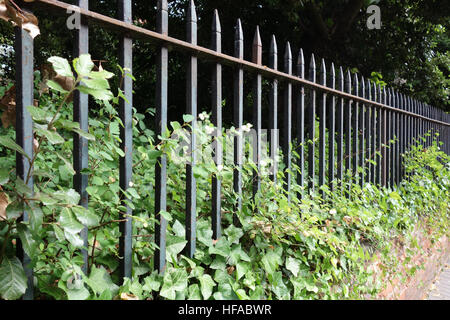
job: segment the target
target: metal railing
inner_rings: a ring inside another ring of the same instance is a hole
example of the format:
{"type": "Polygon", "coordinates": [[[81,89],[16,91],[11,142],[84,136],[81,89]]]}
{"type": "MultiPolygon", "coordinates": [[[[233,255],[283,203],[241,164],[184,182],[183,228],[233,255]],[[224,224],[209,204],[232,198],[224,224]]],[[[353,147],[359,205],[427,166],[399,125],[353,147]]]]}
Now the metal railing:
{"type": "MultiPolygon", "coordinates": [[[[75,57],[89,51],[88,34],[90,25],[94,24],[117,32],[120,42],[119,58],[121,66],[132,70],[133,38],[153,43],[157,46],[156,135],[161,136],[167,126],[168,76],[168,48],[185,53],[188,60],[187,112],[197,118],[197,59],[210,62],[212,73],[212,120],[217,129],[222,130],[222,66],[232,67],[234,74],[234,101],[233,124],[237,129],[243,127],[244,91],[244,71],[252,75],[254,80],[253,97],[253,125],[258,135],[257,154],[261,149],[260,137],[262,128],[261,113],[262,77],[270,80],[269,129],[278,130],[278,83],[284,83],[282,104],[283,124],[282,148],[286,168],[285,187],[289,192],[292,178],[292,145],[300,156],[297,162],[300,171],[296,178],[299,184],[313,190],[316,186],[313,179],[318,171],[318,186],[330,181],[342,181],[347,170],[363,169],[361,184],[366,182],[393,187],[399,183],[404,175],[401,156],[415,140],[430,131],[439,132],[445,153],[450,154],[450,115],[389,88],[383,88],[348,72],[344,74],[342,67],[337,70],[332,63],[328,71],[323,59],[318,69],[313,55],[311,59],[307,79],[305,73],[305,60],[301,49],[298,55],[295,75],[293,69],[294,63],[290,43],[286,44],[283,71],[278,70],[278,51],[275,35],[271,42],[269,67],[262,66],[262,46],[258,27],[253,42],[253,61],[244,60],[244,37],[239,19],[235,28],[234,56],[223,54],[221,48],[221,29],[218,12],[214,14],[211,49],[197,45],[197,19],[193,0],[187,11],[188,40],[184,41],[168,36],[168,8],[166,0],[158,0],[157,31],[151,31],[132,25],[132,0],[119,0],[119,19],[114,19],[88,10],[88,0],[76,0],[83,22],[78,30],[74,48],[75,57]],[[314,122],[319,119],[319,141],[307,144],[306,139],[316,137],[314,122]],[[319,169],[315,168],[315,150],[317,143],[319,150],[319,169]],[[395,138],[399,142],[388,148],[389,141],[395,138]],[[304,162],[308,162],[308,172],[305,171],[304,162]],[[326,142],[330,151],[326,158],[326,142]],[[375,160],[376,164],[370,163],[367,159],[375,160]],[[295,128],[296,136],[291,136],[295,128]]],[[[17,142],[32,159],[33,152],[33,122],[25,106],[33,105],[33,40],[25,30],[16,27],[15,51],[16,55],[17,120],[16,129],[17,142]]],[[[133,95],[132,79],[126,77],[121,88],[127,99],[120,102],[119,113],[124,126],[120,128],[121,148],[125,154],[120,160],[120,188],[126,190],[132,177],[132,117],[133,95]]],[[[155,215],[160,223],[156,224],[155,239],[158,248],[155,254],[155,268],[163,272],[166,264],[165,247],[167,222],[159,212],[166,210],[167,157],[163,154],[156,163],[155,194],[155,215]]],[[[195,158],[186,168],[186,222],[187,256],[193,257],[196,247],[196,184],[192,169],[195,163],[195,158]]],[[[81,173],[88,165],[88,141],[75,133],[73,149],[75,174],[73,182],[74,188],[81,196],[80,204],[88,208],[87,175],[81,173]]],[[[121,277],[131,277],[132,265],[132,212],[123,193],[120,198],[127,212],[122,212],[125,221],[120,223],[121,235],[119,245],[121,277]]],[[[212,185],[212,226],[214,239],[221,237],[221,180],[213,176],[212,185]]],[[[233,188],[237,194],[236,211],[241,209],[242,179],[239,158],[244,150],[242,136],[237,136],[235,142],[235,165],[233,188]]],[[[88,100],[86,95],[78,92],[74,97],[73,117],[82,130],[88,130],[88,100]]],[[[35,0],[28,8],[42,8],[63,16],[72,5],[56,0],[35,0]]],[[[17,175],[24,178],[30,165],[26,157],[17,153],[17,175]]],[[[32,270],[25,268],[30,282],[25,299],[33,299],[32,270]]],[[[222,150],[216,149],[216,164],[222,164],[222,150]]],[[[259,176],[255,174],[254,193],[259,189],[259,176]]],[[[86,229],[81,232],[86,248],[88,236],[86,229]]],[[[30,262],[22,252],[22,260],[25,266],[30,262]]],[[[431,136],[426,137],[426,146],[432,144],[431,136]]],[[[86,269],[88,253],[83,250],[86,269]]],[[[328,183],[332,192],[336,187],[335,183],[328,183]]],[[[271,144],[272,156],[278,145],[271,144]]],[[[195,134],[192,130],[192,148],[195,142],[195,134]]],[[[28,216],[25,211],[22,219],[27,220],[28,216]]],[[[29,179],[29,186],[33,187],[33,180],[29,179]]]]}

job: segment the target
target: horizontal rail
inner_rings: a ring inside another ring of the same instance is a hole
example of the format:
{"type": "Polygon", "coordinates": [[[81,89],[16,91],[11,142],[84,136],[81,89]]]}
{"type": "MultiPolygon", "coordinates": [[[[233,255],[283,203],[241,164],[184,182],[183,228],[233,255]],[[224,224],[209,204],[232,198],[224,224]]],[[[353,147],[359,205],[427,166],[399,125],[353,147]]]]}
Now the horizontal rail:
{"type": "MultiPolygon", "coordinates": [[[[294,75],[290,75],[280,71],[272,69],[266,66],[256,64],[249,61],[231,56],[200,46],[140,27],[103,15],[92,11],[80,8],[79,13],[88,21],[119,32],[127,34],[136,38],[145,40],[151,43],[160,44],[165,44],[171,49],[175,48],[181,51],[185,51],[190,54],[227,65],[244,69],[274,78],[284,79],[302,86],[306,86],[321,91],[354,101],[399,113],[438,124],[450,127],[450,123],[443,122],[401,109],[395,108],[382,103],[373,101],[338,90],[300,78],[294,75]]],[[[38,0],[32,5],[50,10],[67,13],[67,9],[73,9],[74,5],[55,0],[38,0]]]]}

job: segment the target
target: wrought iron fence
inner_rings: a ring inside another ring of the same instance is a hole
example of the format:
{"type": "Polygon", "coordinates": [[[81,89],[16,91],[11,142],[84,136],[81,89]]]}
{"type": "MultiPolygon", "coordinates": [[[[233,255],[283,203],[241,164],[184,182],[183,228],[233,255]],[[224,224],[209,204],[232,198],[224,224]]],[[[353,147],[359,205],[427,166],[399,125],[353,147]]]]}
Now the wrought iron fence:
{"type": "MultiPolygon", "coordinates": [[[[331,65],[327,68],[323,59],[317,67],[314,55],[310,58],[309,75],[305,74],[305,60],[301,49],[295,63],[289,42],[285,48],[283,70],[278,70],[278,51],[275,35],[271,39],[269,66],[262,66],[262,44],[258,27],[253,42],[252,62],[244,60],[244,38],[240,19],[235,28],[234,57],[222,53],[221,28],[218,12],[214,14],[211,49],[197,45],[197,19],[194,2],[190,2],[186,15],[188,35],[185,41],[168,36],[168,0],[158,0],[157,31],[152,31],[132,25],[132,0],[119,0],[119,18],[115,19],[88,10],[89,0],[76,0],[82,18],[74,46],[75,57],[89,51],[88,35],[89,25],[94,24],[116,32],[120,38],[119,60],[122,67],[132,70],[133,38],[154,43],[157,47],[156,134],[161,136],[167,126],[169,48],[187,55],[187,113],[197,118],[197,59],[209,61],[212,72],[212,122],[222,132],[222,66],[231,67],[234,73],[233,125],[237,128],[243,127],[244,91],[244,71],[253,76],[253,125],[257,133],[257,167],[260,161],[262,120],[262,77],[270,81],[269,129],[278,130],[278,115],[283,113],[282,148],[286,170],[284,183],[286,190],[290,191],[291,179],[296,178],[299,184],[313,190],[329,181],[331,191],[336,190],[348,169],[356,175],[356,168],[362,168],[358,181],[362,184],[369,182],[379,185],[395,187],[405,175],[401,156],[420,137],[426,136],[426,147],[432,143],[430,132],[438,132],[445,152],[450,155],[450,115],[389,88],[383,88],[357,75],[331,65]],[[300,155],[297,162],[299,174],[293,177],[291,147],[300,155]],[[319,122],[319,140],[314,142],[316,126],[316,118],[319,122]],[[279,82],[283,83],[283,97],[278,99],[279,82]],[[319,169],[315,168],[317,146],[319,150],[319,169]],[[279,99],[283,103],[281,113],[278,106],[279,99]],[[394,138],[398,143],[389,145],[394,138]],[[328,158],[325,150],[328,142],[328,158]],[[308,173],[304,168],[308,162],[308,173]]],[[[33,41],[27,31],[17,27],[15,40],[17,105],[16,133],[17,141],[31,159],[33,154],[33,121],[25,106],[33,105],[33,41]]],[[[131,78],[125,78],[121,88],[128,100],[121,100],[119,114],[124,126],[120,128],[121,148],[125,154],[120,160],[120,188],[126,190],[132,177],[132,122],[133,90],[131,78]]],[[[156,226],[155,240],[158,247],[155,254],[155,268],[163,272],[166,264],[165,245],[167,222],[159,212],[166,210],[167,157],[163,154],[156,163],[155,196],[155,215],[160,222],[156,226]]],[[[186,168],[186,223],[187,255],[192,257],[196,248],[196,183],[192,168],[196,165],[195,158],[186,168]]],[[[81,195],[80,205],[88,208],[88,176],[81,171],[88,166],[88,140],[75,133],[73,148],[73,164],[76,172],[73,182],[74,189],[81,195]]],[[[120,226],[121,235],[119,243],[121,277],[132,277],[132,211],[121,194],[122,203],[126,210],[120,226]]],[[[212,185],[212,207],[211,212],[214,239],[221,237],[221,180],[213,176],[212,185]]],[[[236,136],[234,160],[237,166],[233,178],[233,188],[237,195],[236,210],[241,210],[242,178],[240,170],[243,147],[242,136],[236,136]]],[[[78,92],[74,96],[73,117],[82,130],[88,130],[88,96],[78,92]]],[[[43,8],[55,14],[65,14],[71,5],[57,0],[37,0],[27,6],[43,8]]],[[[17,152],[17,175],[25,180],[30,164],[26,157],[17,152]]],[[[29,286],[24,299],[33,299],[32,269],[25,267],[29,286]]],[[[216,151],[216,165],[222,164],[222,151],[219,147],[216,151]]],[[[278,147],[276,138],[270,145],[272,157],[278,147]]],[[[81,233],[86,248],[88,244],[87,228],[81,233]]],[[[254,187],[255,193],[261,184],[256,173],[254,187]]],[[[22,261],[26,267],[30,259],[22,252],[22,261]]],[[[84,262],[87,267],[88,252],[83,250],[84,262]]],[[[192,131],[192,149],[195,142],[195,132],[192,131]]],[[[33,188],[33,179],[29,179],[29,187],[33,188]]],[[[27,220],[29,215],[25,212],[22,219],[27,220]]]]}

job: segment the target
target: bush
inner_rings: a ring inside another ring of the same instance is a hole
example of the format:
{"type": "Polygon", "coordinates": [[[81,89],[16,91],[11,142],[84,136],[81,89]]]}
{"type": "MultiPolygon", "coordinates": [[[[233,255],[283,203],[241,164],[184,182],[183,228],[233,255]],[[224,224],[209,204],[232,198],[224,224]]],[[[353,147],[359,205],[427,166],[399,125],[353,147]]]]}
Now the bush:
{"type": "MultiPolygon", "coordinates": [[[[120,213],[123,208],[119,196],[119,158],[124,155],[119,146],[121,122],[115,105],[123,96],[120,91],[114,98],[106,81],[114,76],[107,71],[92,72],[93,63],[87,54],[74,61],[74,69],[80,77],[74,78],[67,60],[53,57],[49,60],[58,74],[74,79],[74,86],[68,91],[54,82],[48,82],[51,93],[35,92],[39,99],[39,107],[28,107],[34,119],[37,145],[33,176],[35,185],[34,194],[27,186],[27,182],[15,177],[15,151],[23,152],[14,142],[14,130],[1,129],[0,152],[0,200],[6,208],[0,219],[0,294],[3,299],[19,299],[26,289],[26,276],[15,251],[15,243],[20,239],[33,267],[37,299],[152,299],[157,292],[164,299],[355,299],[377,294],[382,287],[380,281],[372,281],[371,273],[365,266],[375,252],[381,252],[388,272],[395,270],[397,262],[389,256],[390,241],[399,236],[411,237],[412,231],[419,222],[431,230],[434,239],[448,233],[450,171],[449,158],[439,148],[436,142],[425,150],[419,143],[405,155],[407,177],[395,191],[367,184],[362,188],[354,183],[349,197],[322,187],[325,199],[314,193],[309,194],[293,181],[290,196],[283,190],[283,167],[278,173],[278,183],[274,184],[267,175],[262,175],[260,191],[252,198],[254,163],[247,161],[242,168],[243,183],[242,212],[234,212],[236,196],[233,191],[233,165],[216,166],[211,159],[198,163],[194,172],[197,183],[197,251],[192,259],[183,255],[185,246],[185,162],[189,157],[177,154],[181,142],[186,142],[182,129],[191,127],[192,117],[184,116],[184,123],[173,122],[162,143],[155,145],[155,134],[147,122],[155,112],[150,107],[144,115],[133,111],[133,182],[126,191],[133,214],[133,279],[119,279],[118,248],[120,213]],[[155,248],[154,181],[156,160],[164,152],[168,157],[167,212],[162,213],[169,222],[167,236],[167,267],[163,276],[153,269],[155,248]],[[73,131],[89,139],[89,168],[83,172],[89,175],[89,210],[79,206],[80,195],[71,188],[74,171],[71,162],[73,131]],[[76,89],[94,96],[98,107],[90,111],[89,132],[83,132],[71,119],[72,105],[67,99],[76,89]],[[220,177],[222,184],[222,214],[223,236],[213,241],[211,225],[211,180],[213,175],[220,177]],[[83,242],[79,235],[85,226],[89,228],[88,273],[82,272],[83,259],[80,252],[83,242]],[[29,214],[29,222],[20,222],[18,218],[25,209],[29,214]],[[239,222],[238,227],[232,222],[236,214],[239,222]],[[83,76],[91,77],[89,81],[80,82],[83,76]]],[[[210,151],[212,125],[207,114],[202,114],[196,123],[199,143],[204,152],[210,151]]],[[[347,191],[349,181],[341,181],[347,191]]],[[[123,69],[122,77],[130,75],[123,69]]]]}

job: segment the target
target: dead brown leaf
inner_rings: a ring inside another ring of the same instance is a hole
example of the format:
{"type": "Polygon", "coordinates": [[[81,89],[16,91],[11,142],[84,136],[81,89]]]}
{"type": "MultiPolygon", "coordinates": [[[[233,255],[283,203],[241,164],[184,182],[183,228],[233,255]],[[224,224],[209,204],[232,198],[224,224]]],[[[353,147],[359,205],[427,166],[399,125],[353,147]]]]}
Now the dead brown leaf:
{"type": "MultiPolygon", "coordinates": [[[[13,0],[0,0],[0,19],[10,22],[15,26],[19,26],[28,31],[30,35],[33,39],[41,33],[38,26],[39,22],[37,18],[34,14],[30,12],[25,9],[20,8],[13,0]]],[[[25,0],[25,2],[32,2],[35,0],[25,0]]]]}
{"type": "Polygon", "coordinates": [[[126,293],[121,293],[120,298],[122,300],[138,300],[140,299],[136,296],[132,294],[126,293]]]}
{"type": "Polygon", "coordinates": [[[6,214],[6,209],[9,203],[8,199],[5,193],[1,192],[0,193],[0,220],[5,219],[5,220],[7,219],[6,214]]]}

